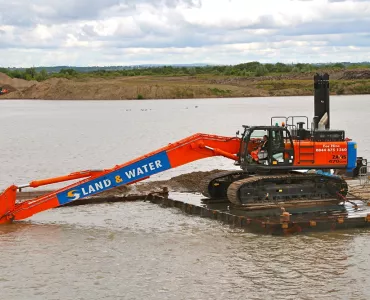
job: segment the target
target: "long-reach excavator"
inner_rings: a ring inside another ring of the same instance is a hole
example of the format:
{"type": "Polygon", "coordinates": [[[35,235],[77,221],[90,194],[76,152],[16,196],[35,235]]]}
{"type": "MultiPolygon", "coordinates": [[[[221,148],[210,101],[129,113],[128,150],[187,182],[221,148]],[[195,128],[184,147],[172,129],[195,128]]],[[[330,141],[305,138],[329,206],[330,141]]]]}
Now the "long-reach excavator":
{"type": "Polygon", "coordinates": [[[346,181],[337,176],[330,176],[323,172],[301,172],[305,170],[320,170],[341,169],[353,172],[358,163],[357,152],[357,144],[346,137],[344,130],[330,130],[329,105],[329,74],[320,75],[314,76],[314,87],[315,117],[310,125],[307,117],[298,116],[286,117],[272,117],[270,126],[245,126],[242,134],[237,133],[235,137],[228,137],[204,134],[196,134],[123,164],[117,165],[111,169],[82,171],[63,176],[41,180],[33,181],[25,185],[11,185],[0,196],[0,224],[27,218],[39,212],[56,207],[124,185],[132,184],[146,179],[153,175],[197,160],[214,156],[222,156],[230,159],[240,166],[240,170],[221,172],[203,180],[203,194],[210,199],[228,199],[235,206],[247,206],[253,204],[264,205],[278,200],[295,201],[302,199],[309,199],[313,201],[333,198],[342,201],[348,190],[346,181]],[[81,180],[38,198],[16,203],[17,191],[29,187],[37,187],[77,179],[81,180]]]}

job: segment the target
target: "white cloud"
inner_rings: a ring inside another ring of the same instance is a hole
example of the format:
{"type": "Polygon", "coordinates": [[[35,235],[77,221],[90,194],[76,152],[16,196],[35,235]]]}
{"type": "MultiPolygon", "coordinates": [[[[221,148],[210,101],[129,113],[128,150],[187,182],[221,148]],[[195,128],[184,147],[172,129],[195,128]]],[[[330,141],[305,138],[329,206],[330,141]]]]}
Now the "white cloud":
{"type": "Polygon", "coordinates": [[[296,0],[201,0],[52,0],[13,0],[8,3],[4,0],[0,0],[0,4],[8,9],[0,11],[0,35],[1,39],[0,52],[3,58],[0,65],[6,66],[59,65],[128,65],[142,63],[193,63],[197,62],[232,64],[254,60],[265,62],[295,62],[360,61],[369,60],[370,46],[370,1],[296,0]]]}

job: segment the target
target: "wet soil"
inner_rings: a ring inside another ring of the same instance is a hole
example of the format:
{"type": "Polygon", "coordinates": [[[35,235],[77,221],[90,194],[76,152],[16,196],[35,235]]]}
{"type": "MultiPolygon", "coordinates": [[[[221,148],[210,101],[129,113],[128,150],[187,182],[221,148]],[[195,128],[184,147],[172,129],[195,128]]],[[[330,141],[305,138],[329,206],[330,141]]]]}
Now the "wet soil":
{"type": "Polygon", "coordinates": [[[216,169],[209,171],[200,171],[183,174],[173,177],[169,180],[153,181],[143,182],[132,185],[120,187],[116,188],[116,189],[105,192],[99,194],[99,197],[111,196],[115,196],[125,194],[146,194],[152,192],[160,192],[166,187],[169,191],[178,192],[187,192],[200,193],[202,188],[200,182],[206,177],[215,173],[223,171],[216,169]]]}

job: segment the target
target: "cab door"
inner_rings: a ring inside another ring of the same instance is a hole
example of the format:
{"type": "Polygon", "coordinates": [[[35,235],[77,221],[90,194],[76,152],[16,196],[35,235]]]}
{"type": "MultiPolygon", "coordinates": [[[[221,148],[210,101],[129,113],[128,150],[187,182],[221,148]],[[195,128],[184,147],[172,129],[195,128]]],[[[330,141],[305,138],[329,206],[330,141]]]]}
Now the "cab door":
{"type": "MultiPolygon", "coordinates": [[[[262,128],[248,128],[244,132],[240,150],[240,158],[239,162],[242,167],[243,168],[244,168],[249,165],[254,164],[258,164],[253,159],[251,155],[253,151],[255,151],[258,147],[262,140],[264,135],[269,135],[269,129],[262,128]]],[[[263,161],[267,161],[267,154],[266,157],[263,161]]]]}
{"type": "Polygon", "coordinates": [[[270,165],[275,166],[289,166],[293,165],[294,159],[294,151],[293,142],[289,131],[286,128],[283,127],[279,128],[272,128],[270,132],[269,144],[270,160],[270,165]]]}

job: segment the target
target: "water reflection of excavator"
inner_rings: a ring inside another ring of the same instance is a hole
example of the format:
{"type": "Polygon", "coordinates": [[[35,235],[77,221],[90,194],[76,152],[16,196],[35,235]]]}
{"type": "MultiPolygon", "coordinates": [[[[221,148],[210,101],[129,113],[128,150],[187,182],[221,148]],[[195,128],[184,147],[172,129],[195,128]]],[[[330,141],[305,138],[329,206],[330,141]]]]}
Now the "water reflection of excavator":
{"type": "Polygon", "coordinates": [[[314,88],[315,116],[311,125],[306,117],[299,116],[285,117],[272,117],[270,126],[245,126],[242,134],[235,137],[227,137],[204,134],[196,134],[123,164],[104,170],[75,172],[65,176],[33,181],[24,185],[12,185],[0,195],[0,224],[27,218],[38,212],[63,205],[119,186],[132,184],[146,179],[150,176],[200,159],[215,156],[223,156],[235,161],[235,164],[240,166],[240,170],[221,172],[203,180],[203,194],[210,199],[227,199],[235,206],[266,205],[278,200],[288,201],[333,199],[343,200],[347,193],[347,184],[342,178],[318,172],[300,172],[304,170],[320,170],[341,169],[353,172],[360,160],[357,156],[357,144],[346,137],[344,130],[330,130],[329,101],[329,76],[327,74],[314,76],[314,88]],[[16,203],[17,191],[29,187],[35,187],[82,178],[82,180],[38,198],[16,203]]]}

